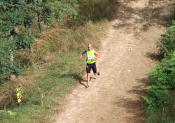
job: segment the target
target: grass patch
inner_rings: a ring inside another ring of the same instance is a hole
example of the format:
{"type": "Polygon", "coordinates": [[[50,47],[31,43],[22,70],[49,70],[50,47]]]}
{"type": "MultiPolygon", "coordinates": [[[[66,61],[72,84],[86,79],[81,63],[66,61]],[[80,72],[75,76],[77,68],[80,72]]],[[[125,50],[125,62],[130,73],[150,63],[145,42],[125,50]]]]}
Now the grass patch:
{"type": "Polygon", "coordinates": [[[25,123],[29,123],[33,122],[38,123],[48,121],[48,115],[54,113],[54,111],[58,111],[57,107],[59,106],[59,103],[66,93],[70,92],[71,88],[77,84],[78,80],[84,72],[84,69],[81,67],[85,65],[84,59],[80,61],[78,57],[80,53],[76,51],[70,51],[63,55],[60,55],[55,58],[56,60],[50,64],[44,67],[38,67],[34,69],[31,69],[23,73],[23,75],[18,78],[13,84],[17,84],[20,82],[23,86],[24,92],[22,95],[22,105],[9,108],[6,109],[16,113],[15,115],[10,115],[10,114],[6,112],[4,113],[0,113],[0,116],[1,122],[8,123],[25,123]],[[42,92],[44,96],[43,96],[42,102],[43,100],[43,107],[41,101],[41,96],[42,92]]]}
{"type": "MultiPolygon", "coordinates": [[[[32,122],[37,123],[50,122],[49,119],[50,116],[59,111],[58,107],[63,98],[64,98],[65,94],[70,92],[72,88],[76,86],[81,80],[82,76],[85,72],[85,56],[81,59],[79,59],[79,55],[86,49],[90,42],[95,50],[99,50],[101,47],[101,39],[106,36],[105,31],[108,26],[107,22],[109,13],[114,12],[110,10],[109,4],[114,5],[114,2],[109,1],[105,0],[93,0],[93,3],[89,0],[85,2],[79,0],[80,7],[78,11],[79,11],[79,15],[76,20],[67,20],[61,23],[55,22],[47,28],[45,32],[44,32],[39,35],[40,39],[35,39],[34,44],[31,49],[21,49],[17,51],[14,51],[14,57],[15,61],[20,61],[22,65],[23,74],[18,77],[15,81],[6,81],[1,83],[0,90],[0,121],[4,123],[30,123],[32,122]],[[16,90],[16,86],[20,86],[22,89],[22,101],[19,105],[17,101],[16,90]],[[90,10],[86,11],[88,7],[90,10]]],[[[32,33],[37,33],[38,30],[35,30],[36,23],[32,27],[32,33]]]]}
{"type": "Polygon", "coordinates": [[[1,109],[5,109],[6,113],[0,113],[0,120],[3,122],[9,123],[37,122],[35,123],[44,122],[49,122],[49,116],[53,114],[58,111],[59,102],[61,101],[66,93],[69,93],[72,88],[76,86],[78,82],[80,82],[82,76],[85,72],[85,67],[86,61],[85,63],[86,56],[82,56],[85,58],[79,59],[79,55],[86,49],[88,43],[92,43],[95,49],[97,50],[101,47],[100,40],[105,34],[103,28],[105,27],[98,24],[92,24],[90,21],[87,26],[79,28],[79,30],[73,31],[70,29],[59,31],[58,34],[52,34],[52,38],[49,40],[49,36],[41,38],[38,42],[36,41],[33,47],[33,54],[31,54],[29,49],[27,50],[22,50],[17,52],[18,54],[15,58],[19,58],[20,54],[25,60],[29,56],[28,63],[32,62],[34,63],[32,68],[25,64],[24,63],[23,74],[14,81],[7,84],[3,84],[0,89],[5,88],[8,90],[12,89],[14,94],[11,98],[14,100],[9,103],[10,106],[5,107],[1,107],[1,109]],[[16,85],[20,85],[23,89],[22,98],[22,105],[18,105],[16,95],[15,93],[16,85]],[[15,115],[11,115],[6,111],[9,111],[17,113],[15,115]],[[14,104],[10,105],[11,102],[14,102],[14,104]],[[32,57],[34,61],[30,61],[32,57]],[[40,97],[43,93],[43,98],[40,97]],[[58,38],[57,35],[61,35],[58,38]]]}

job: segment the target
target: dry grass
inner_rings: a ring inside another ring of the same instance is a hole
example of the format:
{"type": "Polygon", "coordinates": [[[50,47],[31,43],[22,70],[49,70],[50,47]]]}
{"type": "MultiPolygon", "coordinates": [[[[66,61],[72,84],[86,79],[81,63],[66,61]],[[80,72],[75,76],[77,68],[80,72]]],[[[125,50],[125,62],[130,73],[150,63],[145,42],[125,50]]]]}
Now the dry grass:
{"type": "MultiPolygon", "coordinates": [[[[101,45],[100,40],[106,36],[104,30],[109,26],[105,23],[108,22],[104,19],[99,23],[95,23],[90,20],[84,22],[83,26],[76,26],[77,22],[73,21],[67,21],[67,25],[63,25],[63,23],[56,22],[52,25],[44,32],[39,35],[40,39],[36,39],[31,49],[21,49],[15,52],[15,60],[21,61],[23,68],[23,74],[18,77],[15,81],[11,82],[1,85],[0,90],[0,95],[1,93],[0,100],[1,104],[5,104],[10,105],[13,103],[12,107],[16,105],[17,103],[15,90],[17,85],[22,84],[24,91],[22,99],[22,103],[24,106],[24,110],[29,108],[31,111],[27,120],[31,119],[36,120],[31,117],[35,117],[34,115],[38,115],[37,117],[43,116],[50,109],[50,105],[59,105],[54,103],[59,100],[57,98],[61,98],[63,94],[69,92],[73,85],[75,85],[80,78],[83,73],[84,67],[84,62],[79,62],[78,59],[79,54],[83,52],[87,48],[87,44],[91,42],[95,49],[100,49],[101,45]],[[35,112],[36,107],[40,108],[40,97],[41,93],[45,93],[44,103],[45,105],[40,112],[35,112]],[[71,28],[70,23],[75,25],[71,28]],[[2,90],[6,87],[6,91],[2,90]],[[36,106],[34,108],[31,106],[36,106]]],[[[20,119],[25,119],[26,116],[22,109],[15,108],[19,112],[21,116],[14,120],[17,122],[22,120],[20,119]]],[[[38,25],[36,23],[32,26],[33,30],[33,34],[38,32],[33,28],[38,25]]],[[[1,105],[1,109],[7,108],[5,105],[1,105]]],[[[82,21],[81,18],[77,18],[82,21]]]]}
{"type": "MultiPolygon", "coordinates": [[[[63,56],[67,53],[71,51],[79,51],[79,53],[84,52],[82,51],[86,49],[88,43],[92,43],[95,49],[100,49],[101,44],[100,43],[101,37],[102,39],[105,35],[103,28],[106,28],[106,25],[101,26],[100,24],[94,24],[91,22],[87,23],[84,27],[78,27],[80,28],[75,31],[74,31],[70,29],[58,29],[56,28],[48,30],[46,33],[42,33],[41,36],[40,41],[36,39],[34,44],[32,47],[32,51],[31,53],[31,49],[22,49],[16,53],[18,53],[19,54],[15,57],[18,58],[20,57],[23,62],[27,61],[27,64],[24,64],[24,68],[23,69],[24,73],[16,79],[13,83],[14,84],[12,88],[13,89],[7,89],[9,94],[8,95],[4,95],[2,89],[1,92],[2,93],[1,100],[2,104],[6,103],[8,106],[11,102],[15,102],[14,105],[16,105],[16,99],[15,90],[17,85],[22,84],[26,92],[25,95],[26,100],[30,95],[27,90],[33,89],[33,91],[38,91],[38,87],[35,87],[37,83],[38,83],[37,78],[44,78],[44,76],[47,76],[49,67],[50,65],[55,63],[56,61],[59,65],[65,62],[59,57],[59,55],[63,56]],[[34,67],[30,68],[31,64],[34,67]],[[9,93],[13,91],[14,93],[9,93]],[[11,96],[7,96],[10,95],[11,94],[11,96]]],[[[63,74],[67,73],[69,70],[64,69],[63,74]]],[[[7,88],[7,86],[3,85],[2,86],[2,87],[7,88]]],[[[1,107],[2,110],[5,107],[1,107]]],[[[68,60],[70,60],[71,61],[72,60],[68,58],[68,60]]]]}
{"type": "Polygon", "coordinates": [[[7,107],[7,106],[11,105],[11,107],[15,106],[16,104],[15,97],[15,93],[13,89],[7,88],[9,89],[2,89],[0,93],[1,97],[0,95],[0,109],[6,109],[7,107]]]}
{"type": "Polygon", "coordinates": [[[53,61],[55,60],[55,56],[58,55],[66,53],[71,50],[81,50],[86,48],[88,43],[92,43],[95,49],[100,49],[101,44],[100,43],[100,39],[102,39],[104,35],[103,28],[100,24],[93,24],[92,22],[88,22],[84,27],[80,27],[76,30],[73,30],[68,28],[64,29],[55,28],[47,30],[47,32],[40,35],[40,39],[35,39],[34,46],[33,44],[32,49],[21,50],[21,52],[19,52],[19,56],[22,60],[24,63],[25,61],[28,62],[24,65],[30,66],[30,65],[34,66],[40,64],[48,63],[53,61]]]}

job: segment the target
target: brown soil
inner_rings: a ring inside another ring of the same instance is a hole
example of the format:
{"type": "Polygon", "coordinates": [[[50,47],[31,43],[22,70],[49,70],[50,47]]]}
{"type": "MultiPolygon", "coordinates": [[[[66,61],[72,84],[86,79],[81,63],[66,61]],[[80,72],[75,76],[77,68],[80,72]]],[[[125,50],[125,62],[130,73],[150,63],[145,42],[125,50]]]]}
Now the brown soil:
{"type": "Polygon", "coordinates": [[[73,90],[70,94],[66,96],[66,100],[61,106],[61,112],[53,117],[53,122],[60,123],[140,123],[144,122],[145,115],[141,113],[143,108],[141,106],[143,102],[142,95],[145,95],[146,86],[145,84],[147,76],[146,71],[151,69],[155,66],[154,62],[159,60],[158,59],[155,54],[157,51],[156,46],[162,34],[164,34],[169,23],[168,22],[171,14],[170,11],[174,5],[175,2],[167,0],[158,0],[160,1],[152,0],[119,0],[118,5],[114,7],[116,11],[110,23],[110,28],[108,31],[108,37],[102,41],[102,50],[99,52],[101,56],[97,61],[97,66],[100,70],[101,74],[100,76],[96,76],[91,73],[91,85],[89,89],[85,89],[86,81],[86,75],[79,86],[73,90]]]}

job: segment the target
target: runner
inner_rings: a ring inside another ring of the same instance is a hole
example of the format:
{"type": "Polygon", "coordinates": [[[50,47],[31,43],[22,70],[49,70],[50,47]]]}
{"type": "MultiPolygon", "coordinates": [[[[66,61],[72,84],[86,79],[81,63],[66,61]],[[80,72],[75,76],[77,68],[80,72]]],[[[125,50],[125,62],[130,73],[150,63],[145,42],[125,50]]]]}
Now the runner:
{"type": "Polygon", "coordinates": [[[95,65],[95,59],[100,58],[100,54],[96,52],[93,48],[92,50],[92,44],[88,44],[88,49],[83,52],[79,57],[80,59],[86,52],[87,58],[86,60],[87,64],[86,68],[87,74],[87,89],[90,85],[90,81],[89,83],[90,79],[90,73],[92,67],[92,69],[94,74],[96,75],[96,74],[100,75],[100,74],[99,70],[97,73],[96,63],[95,65]]]}

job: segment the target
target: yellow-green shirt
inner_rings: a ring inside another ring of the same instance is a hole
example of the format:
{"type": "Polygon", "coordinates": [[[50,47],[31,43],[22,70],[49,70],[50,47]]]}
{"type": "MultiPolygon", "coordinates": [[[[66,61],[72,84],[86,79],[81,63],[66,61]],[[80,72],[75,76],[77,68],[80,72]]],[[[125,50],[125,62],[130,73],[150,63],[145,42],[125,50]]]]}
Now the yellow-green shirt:
{"type": "Polygon", "coordinates": [[[96,60],[92,60],[90,59],[95,58],[94,50],[93,48],[90,52],[87,48],[86,52],[87,56],[87,63],[90,64],[94,63],[95,61],[96,60]]]}

